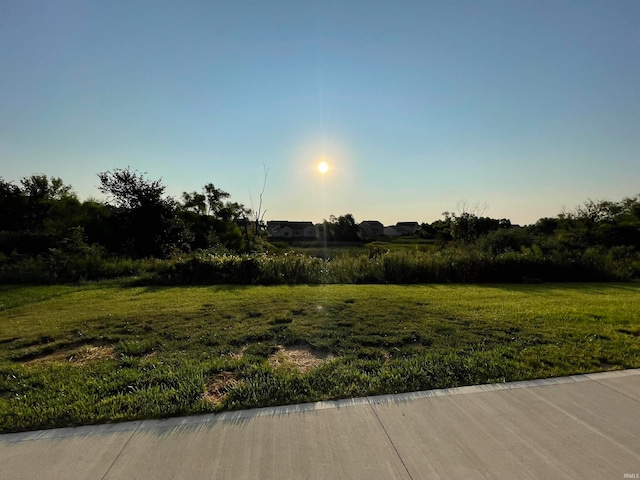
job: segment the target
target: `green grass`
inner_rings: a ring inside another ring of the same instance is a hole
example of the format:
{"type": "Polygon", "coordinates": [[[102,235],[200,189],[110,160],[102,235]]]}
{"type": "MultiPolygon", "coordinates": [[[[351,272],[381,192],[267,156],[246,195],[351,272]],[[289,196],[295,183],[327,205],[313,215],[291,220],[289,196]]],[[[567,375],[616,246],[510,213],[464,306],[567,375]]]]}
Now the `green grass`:
{"type": "Polygon", "coordinates": [[[0,431],[4,432],[186,414],[494,382],[500,382],[626,368],[640,368],[640,284],[460,285],[368,285],[151,287],[129,288],[113,284],[96,284],[84,286],[0,287],[0,431]],[[281,348],[303,346],[328,360],[304,372],[289,365],[274,366],[267,359],[281,348]]]}

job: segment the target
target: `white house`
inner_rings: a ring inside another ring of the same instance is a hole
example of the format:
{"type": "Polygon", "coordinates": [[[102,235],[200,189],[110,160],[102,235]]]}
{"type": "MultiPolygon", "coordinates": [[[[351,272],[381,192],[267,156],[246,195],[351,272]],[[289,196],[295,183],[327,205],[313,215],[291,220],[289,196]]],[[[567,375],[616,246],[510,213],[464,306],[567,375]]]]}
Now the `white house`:
{"type": "Polygon", "coordinates": [[[267,221],[267,231],[269,236],[273,238],[294,239],[298,238],[303,239],[315,239],[319,238],[319,228],[311,222],[301,221],[300,222],[296,221],[292,222],[288,221],[267,221]]]}
{"type": "Polygon", "coordinates": [[[360,230],[361,237],[376,237],[384,235],[384,228],[383,224],[378,221],[362,221],[358,226],[360,230]]]}

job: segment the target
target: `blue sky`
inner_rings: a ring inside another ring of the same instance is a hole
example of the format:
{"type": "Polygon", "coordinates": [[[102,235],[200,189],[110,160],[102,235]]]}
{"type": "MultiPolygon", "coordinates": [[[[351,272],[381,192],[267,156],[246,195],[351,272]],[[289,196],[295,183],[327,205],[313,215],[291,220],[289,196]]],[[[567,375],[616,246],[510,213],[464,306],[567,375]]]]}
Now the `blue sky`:
{"type": "Polygon", "coordinates": [[[359,220],[432,222],[463,202],[488,205],[485,215],[524,224],[571,209],[589,198],[617,200],[640,193],[640,1],[454,1],[301,0],[219,1],[68,1],[0,0],[0,177],[14,181],[37,172],[60,177],[84,199],[99,196],[96,173],[127,166],[163,180],[174,197],[210,182],[231,193],[233,200],[256,206],[263,179],[263,164],[270,168],[264,199],[265,219],[313,220],[351,213],[359,220]],[[314,167],[323,157],[332,166],[324,177],[314,167]]]}

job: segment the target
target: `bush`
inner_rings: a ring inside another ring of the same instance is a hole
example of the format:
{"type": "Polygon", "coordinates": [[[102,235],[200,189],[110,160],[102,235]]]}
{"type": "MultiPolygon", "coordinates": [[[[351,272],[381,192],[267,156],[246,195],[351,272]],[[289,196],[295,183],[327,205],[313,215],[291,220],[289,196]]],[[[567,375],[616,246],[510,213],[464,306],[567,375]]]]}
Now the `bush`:
{"type": "Polygon", "coordinates": [[[449,283],[512,282],[542,281],[546,282],[628,280],[638,276],[640,261],[634,250],[616,247],[609,250],[601,248],[590,248],[579,254],[566,251],[543,252],[538,246],[524,247],[518,252],[513,251],[492,255],[481,249],[472,247],[459,248],[453,247],[427,252],[402,249],[371,255],[364,253],[357,255],[346,253],[329,260],[291,252],[280,255],[262,253],[240,254],[201,252],[179,255],[166,260],[152,259],[136,259],[109,257],[100,247],[86,246],[76,251],[62,248],[51,249],[48,255],[30,256],[0,254],[0,281],[7,283],[47,283],[105,279],[136,276],[139,284],[250,284],[273,285],[281,284],[380,283],[449,283]]]}

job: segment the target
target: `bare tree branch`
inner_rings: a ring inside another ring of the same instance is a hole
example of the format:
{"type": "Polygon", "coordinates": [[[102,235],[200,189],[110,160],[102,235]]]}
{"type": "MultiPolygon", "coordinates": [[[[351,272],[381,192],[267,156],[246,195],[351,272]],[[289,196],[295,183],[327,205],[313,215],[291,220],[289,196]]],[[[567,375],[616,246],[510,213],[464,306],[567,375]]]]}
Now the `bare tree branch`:
{"type": "Polygon", "coordinates": [[[472,206],[469,201],[465,199],[457,202],[457,210],[458,216],[466,215],[470,215],[480,217],[484,216],[489,207],[488,202],[479,203],[481,202],[475,202],[472,206]]]}
{"type": "MultiPolygon", "coordinates": [[[[258,233],[260,228],[260,224],[263,220],[266,210],[262,212],[263,198],[266,188],[269,169],[265,163],[263,163],[263,173],[264,171],[263,180],[263,184],[262,189],[259,195],[259,203],[257,211],[255,211],[255,230],[256,234],[258,233]]],[[[250,192],[250,199],[253,212],[253,203],[252,198],[250,192]]]]}

